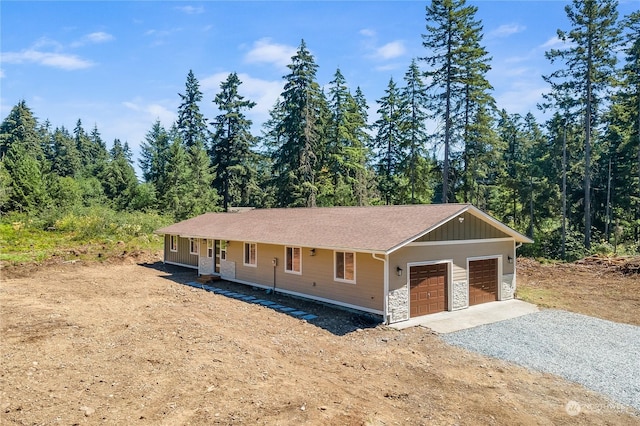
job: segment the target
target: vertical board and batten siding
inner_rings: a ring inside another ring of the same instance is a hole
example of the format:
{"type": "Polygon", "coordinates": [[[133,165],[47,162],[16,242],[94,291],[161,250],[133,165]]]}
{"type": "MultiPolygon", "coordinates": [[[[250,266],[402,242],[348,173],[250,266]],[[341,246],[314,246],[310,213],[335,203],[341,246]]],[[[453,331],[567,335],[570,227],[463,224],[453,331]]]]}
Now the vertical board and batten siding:
{"type": "Polygon", "coordinates": [[[503,275],[514,273],[514,263],[507,263],[507,256],[514,257],[514,241],[502,241],[492,242],[490,239],[481,243],[414,246],[406,246],[389,255],[390,270],[395,271],[397,266],[403,268],[406,272],[402,277],[390,273],[389,286],[390,292],[407,285],[407,264],[417,262],[426,262],[448,260],[453,260],[450,282],[467,281],[467,262],[468,258],[487,256],[502,256],[503,275]]]}
{"type": "Polygon", "coordinates": [[[467,212],[449,221],[425,235],[415,240],[415,242],[441,241],[458,240],[485,239],[498,238],[506,238],[510,236],[488,223],[467,212]],[[462,222],[458,221],[460,216],[464,219],[462,222]]]}
{"type": "Polygon", "coordinates": [[[310,248],[302,247],[301,260],[302,274],[285,273],[285,247],[280,245],[265,244],[257,243],[257,267],[243,265],[244,247],[244,241],[231,241],[227,249],[227,261],[235,262],[235,279],[244,282],[253,283],[270,287],[274,287],[274,268],[272,264],[272,259],[277,258],[277,265],[275,269],[275,289],[285,290],[315,297],[380,311],[384,310],[384,303],[383,262],[373,259],[370,253],[356,253],[356,284],[334,281],[334,250],[315,249],[315,255],[311,257],[310,248]]]}
{"type": "Polygon", "coordinates": [[[189,239],[187,238],[178,237],[178,251],[174,252],[170,250],[170,235],[165,234],[164,241],[164,262],[167,263],[196,268],[198,267],[198,255],[194,255],[190,254],[189,245],[189,239]]]}

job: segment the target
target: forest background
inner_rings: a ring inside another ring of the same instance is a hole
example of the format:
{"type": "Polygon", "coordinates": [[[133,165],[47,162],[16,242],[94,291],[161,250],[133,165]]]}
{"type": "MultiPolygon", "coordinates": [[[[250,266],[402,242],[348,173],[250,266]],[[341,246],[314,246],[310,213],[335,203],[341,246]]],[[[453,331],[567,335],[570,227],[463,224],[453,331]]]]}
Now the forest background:
{"type": "Polygon", "coordinates": [[[550,88],[539,108],[550,113],[550,119],[539,123],[532,113],[523,116],[497,108],[487,76],[492,64],[490,54],[483,45],[483,26],[476,16],[477,8],[460,0],[435,0],[426,6],[426,26],[421,37],[425,53],[408,64],[402,81],[390,79],[382,97],[376,100],[375,121],[362,91],[348,83],[339,68],[327,85],[318,84],[316,60],[303,40],[288,65],[282,91],[259,135],[252,132],[252,123],[246,115],[256,103],[239,95],[242,83],[237,72],[229,74],[212,98],[207,100],[193,71],[188,71],[175,122],[167,129],[158,121],[151,123],[139,157],[134,159],[127,141],[104,142],[97,125],[87,130],[79,119],[72,130],[37,118],[25,101],[18,101],[0,126],[0,163],[1,261],[43,260],[54,252],[60,241],[94,243],[116,247],[120,241],[142,247],[158,247],[159,239],[151,233],[160,225],[210,211],[223,211],[234,205],[267,208],[455,202],[472,203],[537,242],[522,248],[520,253],[553,259],[575,259],[590,253],[637,253],[640,249],[640,11],[618,17],[617,2],[609,0],[575,0],[566,7],[567,26],[557,31],[563,46],[544,53],[556,70],[542,77],[550,88]],[[219,113],[206,118],[200,108],[204,101],[213,101],[219,113]]]}

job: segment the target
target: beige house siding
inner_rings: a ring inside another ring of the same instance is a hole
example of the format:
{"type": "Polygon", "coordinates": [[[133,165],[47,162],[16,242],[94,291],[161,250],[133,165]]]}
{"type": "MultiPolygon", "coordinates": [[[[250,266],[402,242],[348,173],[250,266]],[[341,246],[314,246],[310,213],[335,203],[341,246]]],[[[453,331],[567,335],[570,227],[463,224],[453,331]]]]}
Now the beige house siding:
{"type": "Polygon", "coordinates": [[[415,241],[421,242],[428,241],[463,240],[494,238],[505,238],[509,236],[489,223],[467,212],[449,221],[415,241]],[[459,219],[461,217],[464,219],[461,223],[459,219]]]}
{"type": "Polygon", "coordinates": [[[285,246],[257,243],[257,267],[243,265],[244,241],[231,241],[227,249],[227,261],[235,263],[235,279],[241,282],[258,284],[262,286],[274,287],[274,268],[271,260],[277,257],[277,265],[275,269],[275,285],[276,289],[364,308],[381,312],[384,308],[384,273],[383,262],[373,259],[370,253],[356,253],[356,284],[334,281],[334,252],[330,250],[315,249],[315,256],[311,256],[311,248],[303,247],[301,251],[302,274],[285,273],[285,246]]]}
{"type": "Polygon", "coordinates": [[[467,259],[486,256],[501,255],[503,259],[503,274],[514,274],[514,263],[508,263],[508,256],[514,258],[514,241],[501,241],[495,242],[486,241],[479,243],[469,243],[419,246],[407,246],[389,255],[390,269],[393,273],[399,265],[405,272],[401,278],[391,272],[389,287],[392,291],[407,284],[407,264],[429,261],[452,260],[452,275],[449,281],[467,281],[467,259]]]}
{"type": "Polygon", "coordinates": [[[393,253],[389,257],[389,322],[396,322],[409,319],[409,270],[412,264],[418,264],[446,262],[448,266],[448,280],[447,284],[448,300],[447,310],[456,310],[468,307],[468,262],[473,259],[494,257],[498,259],[499,298],[502,300],[512,298],[515,290],[515,261],[509,264],[508,257],[515,258],[514,254],[515,246],[514,241],[500,238],[496,241],[485,240],[481,242],[439,243],[424,242],[406,246],[393,253]],[[402,276],[397,276],[397,267],[402,268],[403,272],[402,276]]]}
{"type": "Polygon", "coordinates": [[[164,244],[164,262],[167,263],[197,268],[198,266],[198,256],[190,254],[189,247],[189,239],[187,238],[178,237],[178,251],[174,252],[170,250],[170,235],[165,235],[164,244]]]}

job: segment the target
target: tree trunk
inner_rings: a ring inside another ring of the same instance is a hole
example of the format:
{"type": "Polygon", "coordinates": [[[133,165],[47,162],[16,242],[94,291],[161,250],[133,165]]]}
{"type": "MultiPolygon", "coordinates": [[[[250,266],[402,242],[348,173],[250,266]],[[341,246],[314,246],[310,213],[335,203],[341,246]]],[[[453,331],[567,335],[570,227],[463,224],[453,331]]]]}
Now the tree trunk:
{"type": "Polygon", "coordinates": [[[590,36],[588,41],[587,52],[588,63],[586,81],[586,101],[585,124],[585,164],[584,187],[584,216],[585,228],[584,243],[586,250],[590,249],[591,239],[591,180],[590,173],[591,151],[592,93],[592,41],[590,36]]]}
{"type": "Polygon", "coordinates": [[[446,86],[445,97],[446,101],[445,106],[445,130],[443,174],[442,203],[448,203],[448,191],[449,171],[450,137],[452,123],[451,120],[451,83],[452,75],[451,64],[452,34],[451,23],[450,21],[447,37],[447,45],[446,86]]]}
{"type": "Polygon", "coordinates": [[[611,210],[611,185],[612,177],[611,173],[612,163],[611,158],[609,158],[608,165],[607,185],[606,204],[606,212],[605,229],[605,233],[607,244],[610,240],[611,210]]]}
{"type": "Polygon", "coordinates": [[[566,260],[566,200],[567,178],[566,174],[567,152],[566,142],[567,132],[567,120],[565,119],[563,140],[562,159],[562,233],[561,256],[562,260],[566,260]]]}

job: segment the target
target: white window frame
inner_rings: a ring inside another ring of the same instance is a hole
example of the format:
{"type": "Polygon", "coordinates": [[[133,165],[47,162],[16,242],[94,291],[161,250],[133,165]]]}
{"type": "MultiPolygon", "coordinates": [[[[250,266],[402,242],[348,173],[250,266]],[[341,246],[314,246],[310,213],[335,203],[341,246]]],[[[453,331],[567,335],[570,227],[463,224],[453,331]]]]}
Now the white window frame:
{"type": "Polygon", "coordinates": [[[207,258],[213,258],[214,252],[214,240],[208,239],[207,240],[207,258]]]}
{"type": "Polygon", "coordinates": [[[302,248],[297,246],[285,246],[285,251],[284,258],[285,260],[284,265],[284,269],[286,273],[294,274],[298,275],[302,275],[302,248]],[[295,258],[294,251],[298,251],[298,256],[299,262],[298,269],[300,270],[295,270],[295,265],[292,263],[295,258]],[[289,255],[290,251],[293,256],[293,259],[291,259],[291,262],[293,269],[288,269],[289,261],[289,255]]]}
{"type": "Polygon", "coordinates": [[[357,257],[356,252],[344,251],[334,251],[333,259],[334,263],[334,268],[333,266],[334,274],[334,281],[352,284],[356,284],[356,259],[357,257]],[[342,276],[346,276],[346,264],[347,266],[346,257],[347,254],[351,254],[353,257],[353,279],[339,278],[337,272],[337,265],[338,267],[337,257],[340,252],[344,257],[342,276]]]}
{"type": "Polygon", "coordinates": [[[178,250],[178,236],[176,235],[170,235],[170,237],[169,248],[171,252],[177,252],[178,250]]]}
{"type": "Polygon", "coordinates": [[[243,265],[246,266],[253,267],[257,267],[257,259],[258,255],[257,250],[257,243],[248,242],[244,242],[243,251],[243,265]],[[251,259],[251,246],[255,247],[254,248],[253,252],[254,254],[253,259],[251,259]],[[249,254],[249,259],[247,258],[247,254],[249,254]],[[247,248],[249,248],[249,252],[247,252],[247,248]],[[253,263],[250,262],[253,260],[253,263]]]}
{"type": "Polygon", "coordinates": [[[189,246],[190,254],[193,255],[199,255],[199,239],[193,238],[189,238],[189,246]],[[195,246],[195,251],[194,249],[195,246]]]}

